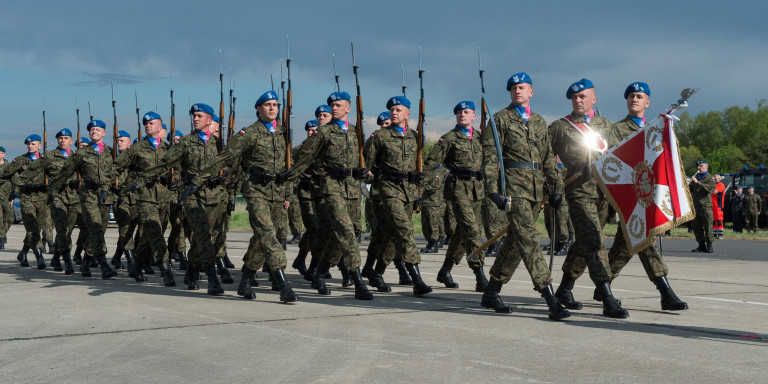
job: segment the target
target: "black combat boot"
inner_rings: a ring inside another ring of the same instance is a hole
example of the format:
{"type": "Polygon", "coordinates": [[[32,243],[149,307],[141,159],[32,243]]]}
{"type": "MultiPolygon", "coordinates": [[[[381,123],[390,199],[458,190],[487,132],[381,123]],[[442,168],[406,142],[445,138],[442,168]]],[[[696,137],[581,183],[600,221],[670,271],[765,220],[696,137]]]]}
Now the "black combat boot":
{"type": "Polygon", "coordinates": [[[39,249],[35,249],[34,248],[33,253],[35,256],[37,265],[37,269],[42,270],[46,268],[46,265],[45,260],[43,254],[43,250],[44,249],[40,248],[39,249]]]}
{"type": "Polygon", "coordinates": [[[223,258],[216,258],[216,264],[221,277],[221,283],[226,284],[230,284],[234,283],[234,281],[230,273],[224,264],[223,258]]]}
{"type": "Polygon", "coordinates": [[[567,254],[568,250],[568,243],[566,242],[556,242],[555,245],[556,243],[555,255],[562,256],[567,254]]]}
{"type": "Polygon", "coordinates": [[[376,261],[376,257],[369,253],[368,252],[365,263],[361,271],[361,275],[362,277],[370,279],[372,276],[374,268],[374,265],[376,261]]]}
{"type": "Polygon", "coordinates": [[[267,270],[267,272],[269,276],[269,280],[271,283],[271,291],[279,292],[280,288],[271,270],[267,267],[266,263],[264,266],[267,270]]]}
{"type": "Polygon", "coordinates": [[[574,288],[575,281],[569,273],[565,273],[557,290],[554,295],[557,299],[565,308],[573,310],[581,310],[583,307],[582,303],[574,299],[572,292],[573,286],[574,288]]]}
{"type": "Polygon", "coordinates": [[[706,242],[706,248],[705,252],[708,253],[713,253],[713,243],[711,242],[706,242]]]}
{"type": "Polygon", "coordinates": [[[425,248],[420,249],[421,254],[422,253],[438,253],[437,241],[429,240],[428,241],[425,248]]]}
{"type": "Polygon", "coordinates": [[[348,269],[345,264],[343,258],[342,258],[337,265],[337,266],[340,271],[342,275],[342,286],[345,287],[352,286],[353,282],[351,281],[348,269]]]}
{"type": "MultiPolygon", "coordinates": [[[[320,260],[317,264],[317,268],[316,272],[312,275],[312,279],[311,288],[316,289],[320,295],[330,295],[331,293],[330,289],[327,288],[324,280],[324,276],[330,268],[328,264],[320,260]]],[[[304,276],[310,275],[311,271],[304,276]]]]}
{"type": "Polygon", "coordinates": [[[164,286],[168,287],[172,287],[176,286],[174,275],[173,275],[170,261],[162,263],[159,267],[163,281],[164,286]]]}
{"type": "Polygon", "coordinates": [[[96,256],[96,260],[102,272],[102,279],[106,280],[111,278],[117,276],[117,272],[111,269],[107,261],[106,260],[106,256],[102,254],[96,256]]]}
{"type": "Polygon", "coordinates": [[[372,287],[376,288],[378,292],[382,292],[387,293],[391,292],[391,287],[384,281],[383,276],[386,270],[387,266],[382,260],[378,260],[375,269],[369,278],[369,283],[372,287]]]}
{"type": "Polygon", "coordinates": [[[141,263],[135,260],[132,255],[128,259],[128,253],[133,251],[126,251],[126,257],[128,260],[128,269],[129,277],[134,278],[135,282],[146,282],[147,278],[144,276],[141,266],[140,268],[141,263]]]}
{"type": "Polygon", "coordinates": [[[443,244],[445,245],[449,245],[451,240],[452,235],[448,234],[445,237],[443,244]]]}
{"type": "Polygon", "coordinates": [[[613,297],[609,281],[598,283],[596,287],[603,302],[603,314],[608,317],[615,318],[621,318],[621,319],[629,317],[629,312],[622,308],[620,302],[613,297]]]}
{"type": "Polygon", "coordinates": [[[373,296],[368,289],[365,283],[363,282],[360,270],[359,268],[355,268],[355,270],[350,273],[355,286],[355,299],[362,300],[373,300],[373,296]]]}
{"type": "Polygon", "coordinates": [[[118,247],[110,262],[114,267],[116,271],[122,268],[122,264],[121,257],[124,252],[124,250],[122,247],[118,247]]]}
{"type": "Polygon", "coordinates": [[[291,287],[289,282],[287,281],[283,270],[279,269],[273,272],[273,277],[277,284],[279,288],[280,294],[280,299],[282,302],[287,303],[298,301],[298,297],[295,293],[291,287]]]}
{"type": "Polygon", "coordinates": [[[206,270],[207,277],[208,279],[208,283],[207,294],[216,296],[217,295],[223,295],[225,291],[220,284],[217,277],[216,266],[212,263],[206,270]]]}
{"type": "Polygon", "coordinates": [[[64,269],[65,275],[69,275],[74,274],[74,269],[70,254],[69,252],[65,252],[61,255],[64,261],[64,269]]]}
{"type": "Polygon", "coordinates": [[[4,250],[5,249],[5,245],[6,241],[5,238],[0,238],[0,250],[4,250]]]}
{"type": "Polygon", "coordinates": [[[319,259],[313,255],[312,255],[309,266],[307,270],[303,276],[304,276],[304,280],[311,282],[312,282],[315,274],[316,274],[318,265],[319,263],[319,259]]]}
{"type": "Polygon", "coordinates": [[[434,290],[426,284],[421,277],[419,268],[418,264],[405,263],[405,266],[414,284],[413,287],[413,292],[414,296],[422,296],[426,294],[430,293],[434,290]]]}
{"type": "Polygon", "coordinates": [[[92,275],[90,269],[90,259],[91,257],[86,254],[86,255],[81,262],[79,270],[80,270],[81,276],[82,277],[91,277],[92,275]]]}
{"type": "Polygon", "coordinates": [[[197,282],[199,278],[199,267],[194,267],[196,266],[189,265],[185,271],[184,282],[188,290],[196,290],[200,288],[197,282]]]}
{"type": "Polygon", "coordinates": [[[561,320],[565,318],[570,317],[570,312],[563,307],[555,296],[552,289],[551,285],[540,291],[541,295],[545,300],[549,309],[548,317],[553,320],[561,320]]]}
{"type": "Polygon", "coordinates": [[[280,242],[281,246],[284,251],[287,250],[287,243],[286,239],[281,239],[280,242]]]}
{"type": "Polygon", "coordinates": [[[454,281],[450,272],[455,264],[453,259],[447,256],[446,257],[443,264],[437,275],[437,282],[444,284],[446,288],[459,288],[459,284],[454,281]]]}
{"type": "Polygon", "coordinates": [[[662,310],[669,310],[673,311],[678,310],[684,310],[688,309],[688,305],[677,297],[675,293],[670,286],[668,280],[666,276],[662,276],[655,279],[654,282],[661,295],[661,306],[662,310]]]}
{"type": "MultiPolygon", "coordinates": [[[[603,302],[600,292],[597,287],[596,287],[593,293],[593,300],[599,302],[603,302]]],[[[614,298],[618,305],[621,305],[621,301],[618,299],[616,299],[614,298]]]]}
{"type": "Polygon", "coordinates": [[[484,272],[483,267],[476,267],[472,269],[476,277],[476,292],[485,292],[488,284],[488,280],[485,275],[484,272]]]}
{"type": "Polygon", "coordinates": [[[552,248],[553,243],[549,242],[551,243],[544,246],[542,246],[542,251],[548,253],[552,248]]]}
{"type": "Polygon", "coordinates": [[[302,235],[301,233],[297,233],[292,235],[294,236],[288,242],[288,244],[299,244],[301,240],[302,235]]]}
{"type": "Polygon", "coordinates": [[[500,246],[498,241],[493,243],[487,248],[485,253],[486,257],[497,257],[500,251],[500,246]]]}
{"type": "Polygon", "coordinates": [[[146,261],[143,261],[139,263],[141,267],[145,274],[155,274],[155,272],[152,266],[156,263],[155,262],[154,258],[152,258],[146,261]]]}
{"type": "Polygon", "coordinates": [[[244,265],[241,270],[242,272],[241,279],[237,290],[237,294],[247,300],[252,300],[255,298],[255,294],[251,288],[250,284],[255,274],[255,270],[250,269],[244,265]]]}
{"type": "Polygon", "coordinates": [[[292,263],[292,267],[298,271],[300,275],[304,276],[307,272],[306,261],[306,257],[308,254],[308,250],[302,250],[300,249],[296,258],[292,263]]]}
{"type": "Polygon", "coordinates": [[[691,250],[691,252],[706,252],[707,250],[705,242],[701,241],[700,240],[699,245],[697,248],[691,250]]]}
{"type": "Polygon", "coordinates": [[[178,269],[181,270],[185,270],[187,269],[189,264],[188,259],[186,255],[186,252],[180,252],[179,255],[179,264],[178,269]]]}
{"type": "Polygon", "coordinates": [[[29,267],[29,265],[27,257],[28,251],[30,250],[30,246],[24,245],[23,246],[19,253],[18,254],[17,259],[20,263],[21,268],[22,267],[29,267]]]}
{"type": "Polygon", "coordinates": [[[53,254],[55,251],[55,249],[53,241],[47,241],[48,249],[46,253],[53,254]]]}
{"type": "Polygon", "coordinates": [[[129,273],[129,277],[134,278],[133,274],[137,267],[133,251],[131,250],[125,250],[124,253],[126,260],[126,269],[129,273]]]}
{"type": "Polygon", "coordinates": [[[82,246],[78,245],[77,244],[76,249],[73,257],[73,261],[77,266],[81,265],[82,261],[82,257],[81,255],[83,250],[82,246]]]}
{"type": "Polygon", "coordinates": [[[96,257],[92,256],[89,260],[89,267],[94,268],[99,267],[98,261],[97,261],[96,257]]]}
{"type": "Polygon", "coordinates": [[[226,252],[223,258],[224,264],[227,268],[235,268],[235,266],[231,261],[226,252]]]}
{"type": "Polygon", "coordinates": [[[413,282],[408,274],[408,271],[406,270],[404,261],[398,257],[393,261],[398,271],[399,275],[399,285],[405,285],[409,286],[413,285],[413,282]]]}
{"type": "Polygon", "coordinates": [[[499,295],[502,285],[500,281],[491,278],[483,294],[481,301],[481,306],[485,308],[489,308],[493,310],[498,313],[510,313],[514,310],[510,306],[506,306],[499,295]]]}
{"type": "Polygon", "coordinates": [[[52,258],[51,259],[50,264],[53,269],[53,270],[58,272],[63,271],[63,269],[60,261],[61,255],[58,251],[59,250],[55,250],[52,258]]]}
{"type": "Polygon", "coordinates": [[[445,243],[445,242],[446,237],[443,235],[440,236],[439,236],[437,241],[436,244],[438,248],[442,248],[442,247],[445,243]]]}

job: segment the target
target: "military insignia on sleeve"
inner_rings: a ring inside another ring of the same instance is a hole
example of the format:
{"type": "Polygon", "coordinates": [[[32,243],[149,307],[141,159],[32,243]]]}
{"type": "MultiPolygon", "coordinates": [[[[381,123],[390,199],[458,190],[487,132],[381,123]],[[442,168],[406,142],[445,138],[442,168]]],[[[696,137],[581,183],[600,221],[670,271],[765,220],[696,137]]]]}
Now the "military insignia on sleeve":
{"type": "Polygon", "coordinates": [[[238,133],[238,134],[242,135],[246,134],[245,133],[244,129],[241,129],[238,133]]]}
{"type": "Polygon", "coordinates": [[[442,143],[444,139],[441,137],[438,142],[438,143],[442,143]]]}

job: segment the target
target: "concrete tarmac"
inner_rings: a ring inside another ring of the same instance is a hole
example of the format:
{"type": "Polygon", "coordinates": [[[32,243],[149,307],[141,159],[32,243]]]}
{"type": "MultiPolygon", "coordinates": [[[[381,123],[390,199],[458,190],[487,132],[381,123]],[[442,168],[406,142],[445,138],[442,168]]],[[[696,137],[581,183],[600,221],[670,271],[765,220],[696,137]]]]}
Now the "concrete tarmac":
{"type": "MultiPolygon", "coordinates": [[[[577,281],[574,294],[585,306],[561,323],[549,320],[545,303],[534,290],[522,262],[511,282],[502,288],[503,301],[516,307],[513,314],[496,314],[479,306],[481,294],[474,292],[474,276],[464,262],[452,270],[460,289],[446,289],[435,281],[446,247],[437,254],[423,255],[422,274],[435,291],[424,297],[413,297],[411,288],[397,285],[397,271],[391,266],[384,278],[394,287],[391,294],[376,294],[373,301],[355,301],[353,288],[341,288],[339,270],[332,269],[331,296],[319,296],[290,266],[298,249],[289,244],[287,276],[301,300],[294,304],[281,304],[261,271],[255,301],[246,301],[236,295],[236,285],[223,285],[227,291],[221,298],[206,295],[204,279],[199,291],[187,291],[182,283],[183,272],[176,272],[177,288],[165,288],[159,275],[148,275],[148,283],[134,283],[122,269],[117,279],[101,280],[98,268],[90,279],[36,268],[30,251],[31,268],[20,268],[15,258],[24,235],[23,227],[15,224],[8,233],[9,243],[0,255],[0,377],[4,383],[245,383],[411,383],[553,382],[558,383],[752,383],[765,382],[768,351],[768,259],[765,242],[717,240],[714,254],[690,253],[697,244],[692,240],[664,240],[663,252],[670,269],[670,284],[691,309],[677,312],[661,311],[658,292],[646,276],[638,259],[634,258],[613,285],[614,294],[631,314],[627,320],[604,318],[601,304],[591,299],[594,286],[586,275],[577,281]]],[[[229,254],[239,269],[251,233],[230,231],[228,243],[229,254]]],[[[556,286],[562,276],[560,269],[564,256],[555,257],[553,278],[556,286]]],[[[115,245],[116,229],[108,229],[108,245],[115,245]]],[[[241,272],[232,270],[237,284],[241,272]]],[[[367,244],[360,245],[364,260],[367,244]]]]}

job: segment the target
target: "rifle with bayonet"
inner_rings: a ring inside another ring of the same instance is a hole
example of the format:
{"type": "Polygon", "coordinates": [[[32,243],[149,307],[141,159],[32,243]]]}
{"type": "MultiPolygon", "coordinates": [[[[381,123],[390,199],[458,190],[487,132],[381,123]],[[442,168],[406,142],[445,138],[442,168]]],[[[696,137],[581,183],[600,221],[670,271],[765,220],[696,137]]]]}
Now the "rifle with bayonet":
{"type": "Polygon", "coordinates": [[[405,98],[406,96],[406,89],[404,71],[404,65],[401,65],[402,83],[402,93],[405,98]]]}
{"type": "Polygon", "coordinates": [[[230,79],[229,102],[229,114],[227,135],[227,139],[226,141],[228,146],[231,138],[234,133],[234,99],[235,99],[233,94],[234,90],[234,84],[232,78],[232,70],[230,70],[230,79]]]}
{"type": "MultiPolygon", "coordinates": [[[[44,97],[43,99],[43,107],[42,111],[43,119],[43,154],[44,156],[47,150],[47,133],[46,114],[44,102],[44,97]]],[[[48,184],[48,180],[47,176],[44,176],[44,184],[46,185],[48,184]]]]}
{"type": "Polygon", "coordinates": [[[353,72],[355,77],[356,91],[356,126],[358,141],[358,146],[359,168],[365,168],[363,151],[364,145],[364,133],[363,120],[364,118],[362,100],[359,82],[358,73],[359,66],[356,63],[354,53],[354,46],[352,41],[351,44],[351,50],[353,66],[353,72]]]}
{"type": "Polygon", "coordinates": [[[285,86],[286,82],[283,78],[283,66],[282,59],[280,61],[280,87],[282,102],[278,104],[278,111],[280,111],[278,115],[278,119],[280,120],[280,123],[284,123],[286,119],[285,112],[286,114],[285,104],[286,106],[286,101],[285,86]]]}
{"type": "Polygon", "coordinates": [[[335,58],[335,54],[332,54],[333,67],[334,71],[334,76],[336,87],[336,91],[339,92],[340,92],[340,86],[339,79],[340,77],[337,71],[336,67],[335,58]]]}
{"type": "MultiPolygon", "coordinates": [[[[423,151],[425,142],[424,137],[425,111],[425,98],[423,84],[423,73],[426,71],[422,69],[421,51],[419,45],[419,65],[418,74],[420,86],[420,95],[417,128],[417,145],[416,166],[416,170],[420,175],[423,171],[423,151]]],[[[420,208],[422,198],[420,194],[413,208],[414,213],[420,213],[420,208]]],[[[405,96],[405,87],[403,84],[403,92],[405,96]]]]}
{"type": "MultiPolygon", "coordinates": [[[[175,114],[174,91],[172,87],[170,90],[171,113],[170,122],[170,132],[169,145],[171,146],[175,145],[176,138],[175,114]]],[[[174,181],[174,170],[175,169],[171,168],[170,173],[170,184],[173,185],[174,181]]]]}
{"type": "Polygon", "coordinates": [[[217,149],[220,153],[223,149],[223,136],[222,131],[223,127],[224,117],[223,80],[223,66],[222,51],[220,48],[220,72],[219,76],[220,88],[220,97],[219,120],[219,134],[217,142],[217,149]]]}
{"type": "MultiPolygon", "coordinates": [[[[79,108],[79,100],[76,94],[76,111],[77,133],[77,139],[75,152],[79,149],[81,142],[81,129],[80,125],[79,108]]],[[[77,174],[78,182],[78,188],[80,187],[82,179],[81,173],[78,170],[77,174]]]]}
{"type": "MultiPolygon", "coordinates": [[[[113,141],[112,156],[113,162],[117,156],[118,138],[118,126],[116,114],[116,102],[114,98],[114,92],[113,81],[110,82],[111,88],[111,98],[112,98],[111,102],[113,110],[113,141]]],[[[119,184],[119,181],[116,177],[114,187],[117,188],[119,184]]],[[[103,203],[100,195],[99,201],[100,199],[100,204],[103,203]]]]}
{"type": "Polygon", "coordinates": [[[135,93],[135,102],[137,121],[137,136],[138,140],[142,140],[142,127],[140,114],[140,110],[138,106],[137,94],[135,90],[134,95],[135,93]]]}
{"type": "Polygon", "coordinates": [[[288,86],[287,95],[287,102],[284,109],[285,120],[284,120],[283,124],[285,131],[285,139],[286,145],[285,162],[286,170],[290,170],[292,167],[291,161],[292,141],[291,118],[292,112],[292,88],[290,66],[291,61],[290,56],[290,48],[288,42],[287,59],[286,57],[287,79],[288,86]]]}

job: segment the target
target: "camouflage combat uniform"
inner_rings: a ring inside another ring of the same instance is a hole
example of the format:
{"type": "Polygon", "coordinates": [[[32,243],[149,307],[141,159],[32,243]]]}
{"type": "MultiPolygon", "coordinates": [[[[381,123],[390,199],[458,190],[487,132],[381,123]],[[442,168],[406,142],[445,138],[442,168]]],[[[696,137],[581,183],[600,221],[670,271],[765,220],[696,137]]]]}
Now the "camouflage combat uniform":
{"type": "MultiPolygon", "coordinates": [[[[13,202],[9,200],[12,187],[12,181],[0,177],[0,245],[0,249],[5,249],[5,239],[8,230],[13,221],[14,216],[13,209],[13,202]],[[11,204],[6,204],[7,202],[11,204]]],[[[0,166],[0,175],[4,174],[6,170],[10,165],[11,163],[6,160],[0,166]]]]}
{"type": "MultiPolygon", "coordinates": [[[[47,216],[46,193],[47,189],[42,169],[38,166],[27,172],[33,163],[42,158],[39,153],[32,156],[34,160],[26,153],[15,158],[9,166],[5,168],[1,178],[11,180],[20,199],[22,219],[26,232],[22,251],[19,256],[26,256],[28,250],[32,249],[39,261],[41,256],[36,253],[41,252],[43,246],[41,233],[43,221],[47,216]]],[[[38,267],[45,268],[45,265],[38,262],[38,267]]]]}
{"type": "MultiPolygon", "coordinates": [[[[757,232],[759,214],[761,210],[762,200],[758,194],[748,194],[748,193],[744,195],[743,204],[743,209],[744,215],[746,219],[747,225],[746,227],[748,232],[752,231],[757,232]]],[[[697,217],[698,215],[698,208],[697,210],[697,217]]],[[[698,240],[698,234],[697,237],[698,240]]]]}
{"type": "MultiPolygon", "coordinates": [[[[423,199],[421,206],[421,212],[422,232],[425,238],[429,242],[437,242],[440,236],[444,236],[444,218],[445,210],[444,206],[445,202],[444,186],[447,175],[443,172],[436,172],[425,179],[422,195],[423,199]]],[[[441,171],[442,165],[438,165],[441,171]]]]}

